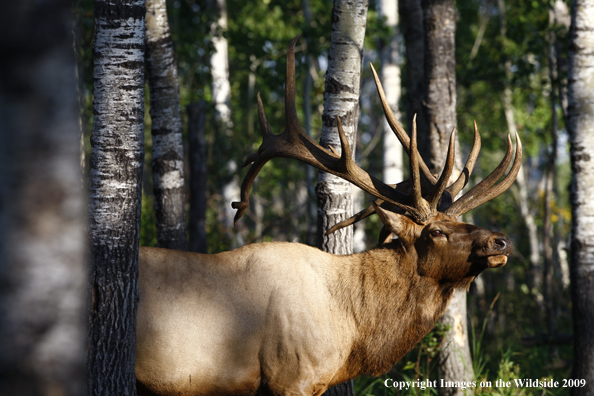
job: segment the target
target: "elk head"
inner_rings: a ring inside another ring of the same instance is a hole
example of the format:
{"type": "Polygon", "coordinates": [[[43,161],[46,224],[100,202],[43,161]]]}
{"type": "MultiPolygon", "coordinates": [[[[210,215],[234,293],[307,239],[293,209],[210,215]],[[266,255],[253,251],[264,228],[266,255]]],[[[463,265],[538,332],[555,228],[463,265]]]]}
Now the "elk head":
{"type": "Polygon", "coordinates": [[[395,185],[385,184],[359,167],[353,160],[348,142],[338,117],[337,122],[342,151],[340,155],[332,147],[328,150],[317,144],[305,134],[297,118],[295,103],[295,65],[294,48],[298,36],[290,43],[287,54],[285,105],[286,130],[277,136],[273,134],[267,121],[261,99],[258,93],[258,113],[263,142],[258,151],[247,158],[243,166],[252,164],[243,182],[241,190],[241,202],[235,202],[231,205],[238,210],[235,217],[236,224],[249,205],[249,193],[253,181],[264,164],[269,160],[276,157],[293,158],[347,180],[377,198],[371,206],[331,228],[328,233],[350,225],[374,213],[379,215],[384,225],[380,238],[380,244],[391,242],[391,235],[396,235],[403,248],[415,246],[415,250],[419,256],[431,251],[432,259],[419,260],[419,271],[430,273],[437,268],[431,263],[440,260],[451,276],[459,279],[477,274],[484,269],[504,265],[511,250],[511,243],[504,235],[456,221],[458,217],[506,191],[514,181],[521,167],[522,147],[518,134],[514,161],[508,173],[499,183],[495,184],[506,172],[514,156],[510,137],[507,138],[507,151],[502,161],[491,174],[459,198],[455,199],[468,182],[481,146],[478,128],[474,124],[474,144],[465,165],[458,178],[448,186],[454,165],[455,128],[451,133],[445,166],[438,179],[431,173],[418,152],[416,123],[414,119],[410,138],[393,114],[386,100],[383,89],[373,65],[371,67],[385,115],[391,128],[403,146],[410,159],[410,179],[395,185]],[[448,268],[447,262],[467,262],[468,266],[448,268]],[[443,246],[432,250],[431,246],[443,246]],[[461,254],[467,256],[454,258],[461,254]]]}

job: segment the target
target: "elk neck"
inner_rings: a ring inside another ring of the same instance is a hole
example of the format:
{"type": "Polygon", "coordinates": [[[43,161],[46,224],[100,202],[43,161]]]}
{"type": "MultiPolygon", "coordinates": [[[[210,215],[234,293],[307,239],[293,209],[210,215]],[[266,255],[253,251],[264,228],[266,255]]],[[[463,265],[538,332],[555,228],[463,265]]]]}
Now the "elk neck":
{"type": "Polygon", "coordinates": [[[364,374],[379,375],[386,372],[400,359],[425,335],[431,330],[445,309],[454,289],[462,285],[445,282],[421,275],[417,271],[417,256],[415,251],[408,251],[396,240],[386,247],[348,256],[348,263],[336,277],[333,293],[356,327],[353,346],[346,364],[336,378],[348,379],[364,374]]]}

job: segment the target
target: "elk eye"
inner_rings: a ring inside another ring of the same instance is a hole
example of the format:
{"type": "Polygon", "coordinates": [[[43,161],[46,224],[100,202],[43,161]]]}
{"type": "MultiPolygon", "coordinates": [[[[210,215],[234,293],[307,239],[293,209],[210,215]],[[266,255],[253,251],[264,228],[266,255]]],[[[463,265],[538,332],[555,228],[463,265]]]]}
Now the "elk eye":
{"type": "Polygon", "coordinates": [[[434,230],[430,232],[431,235],[435,237],[437,237],[445,234],[440,230],[434,230]]]}

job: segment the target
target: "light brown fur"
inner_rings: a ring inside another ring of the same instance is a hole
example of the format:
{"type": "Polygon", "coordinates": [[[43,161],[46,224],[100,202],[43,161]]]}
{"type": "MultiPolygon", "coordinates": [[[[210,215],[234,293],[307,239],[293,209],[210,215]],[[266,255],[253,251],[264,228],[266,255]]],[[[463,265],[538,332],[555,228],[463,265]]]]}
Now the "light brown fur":
{"type": "Polygon", "coordinates": [[[266,243],[249,245],[230,252],[208,255],[151,248],[140,248],[140,296],[137,326],[137,356],[136,373],[142,392],[164,395],[253,395],[257,393],[276,395],[319,395],[330,386],[365,373],[376,375],[386,372],[428,332],[442,313],[454,288],[466,288],[478,273],[489,267],[493,257],[508,256],[511,245],[497,246],[497,241],[506,240],[502,235],[456,221],[441,213],[426,225],[419,225],[404,216],[382,211],[380,215],[386,227],[400,237],[391,243],[361,254],[338,257],[298,243],[266,243]],[[445,234],[437,236],[431,234],[437,228],[445,234]]]}

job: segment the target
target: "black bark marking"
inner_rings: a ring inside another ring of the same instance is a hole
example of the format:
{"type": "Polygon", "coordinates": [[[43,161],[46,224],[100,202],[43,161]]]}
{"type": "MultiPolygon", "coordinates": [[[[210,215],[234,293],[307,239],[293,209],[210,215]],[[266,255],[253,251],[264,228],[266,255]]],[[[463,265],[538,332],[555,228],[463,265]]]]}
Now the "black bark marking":
{"type": "Polygon", "coordinates": [[[355,88],[351,86],[344,84],[341,83],[332,77],[329,77],[326,81],[326,92],[332,94],[337,94],[345,92],[351,93],[355,93],[355,88]]]}

